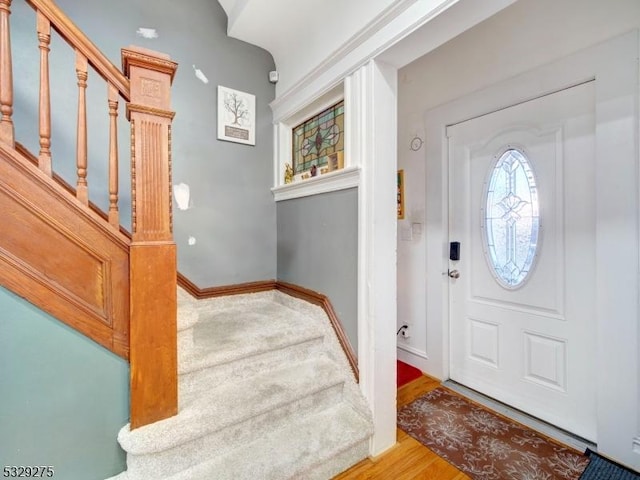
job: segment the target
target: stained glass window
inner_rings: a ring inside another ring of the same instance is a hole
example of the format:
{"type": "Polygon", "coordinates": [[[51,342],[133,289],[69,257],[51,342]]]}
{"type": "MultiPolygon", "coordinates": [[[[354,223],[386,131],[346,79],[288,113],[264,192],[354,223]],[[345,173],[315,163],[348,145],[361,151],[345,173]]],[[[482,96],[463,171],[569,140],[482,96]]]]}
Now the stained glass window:
{"type": "Polygon", "coordinates": [[[329,155],[344,151],[344,100],[326,109],[293,129],[293,149],[292,154],[294,174],[311,170],[313,166],[320,168],[327,165],[329,155]]]}
{"type": "Polygon", "coordinates": [[[486,195],[484,227],[488,259],[498,282],[506,288],[515,288],[521,285],[531,271],[538,246],[540,220],[536,180],[527,157],[519,150],[509,149],[500,156],[492,170],[486,195]]]}

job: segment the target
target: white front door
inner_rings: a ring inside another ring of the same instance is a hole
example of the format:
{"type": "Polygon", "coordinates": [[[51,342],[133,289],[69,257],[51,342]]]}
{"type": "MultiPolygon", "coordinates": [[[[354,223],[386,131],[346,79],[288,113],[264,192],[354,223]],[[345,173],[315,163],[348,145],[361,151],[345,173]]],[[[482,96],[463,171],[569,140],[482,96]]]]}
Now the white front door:
{"type": "Polygon", "coordinates": [[[450,169],[449,174],[449,240],[460,243],[459,260],[450,260],[450,375],[453,380],[592,441],[596,442],[595,347],[595,217],[594,82],[588,82],[448,127],[450,169]]]}

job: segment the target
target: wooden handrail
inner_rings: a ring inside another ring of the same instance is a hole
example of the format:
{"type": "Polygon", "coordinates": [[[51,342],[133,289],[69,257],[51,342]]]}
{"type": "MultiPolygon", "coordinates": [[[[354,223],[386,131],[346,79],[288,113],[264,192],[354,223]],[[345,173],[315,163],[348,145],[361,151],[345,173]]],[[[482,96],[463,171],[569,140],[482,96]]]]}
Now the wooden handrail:
{"type": "Polygon", "coordinates": [[[88,59],[89,62],[96,71],[103,79],[116,87],[124,99],[130,101],[130,84],[129,80],[96,46],[64,13],[52,0],[25,0],[37,11],[38,11],[51,22],[51,26],[75,49],[88,59]]]}

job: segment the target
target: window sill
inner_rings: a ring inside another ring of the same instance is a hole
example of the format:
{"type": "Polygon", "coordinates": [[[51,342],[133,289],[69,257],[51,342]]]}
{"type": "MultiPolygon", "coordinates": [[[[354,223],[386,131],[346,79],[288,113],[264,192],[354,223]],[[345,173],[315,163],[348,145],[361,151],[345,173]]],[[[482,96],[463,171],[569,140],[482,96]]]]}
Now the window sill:
{"type": "Polygon", "coordinates": [[[351,166],[340,170],[315,177],[275,187],[271,189],[276,202],[286,200],[346,189],[359,186],[360,172],[360,167],[351,166]]]}

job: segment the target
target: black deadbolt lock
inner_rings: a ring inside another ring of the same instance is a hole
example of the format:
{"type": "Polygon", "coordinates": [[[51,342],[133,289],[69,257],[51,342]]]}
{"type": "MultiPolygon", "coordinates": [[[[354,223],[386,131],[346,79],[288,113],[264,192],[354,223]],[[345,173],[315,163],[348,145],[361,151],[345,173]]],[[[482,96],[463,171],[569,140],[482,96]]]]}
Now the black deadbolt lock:
{"type": "Polygon", "coordinates": [[[460,259],[460,242],[450,242],[450,248],[449,259],[452,261],[459,261],[460,259]]]}

